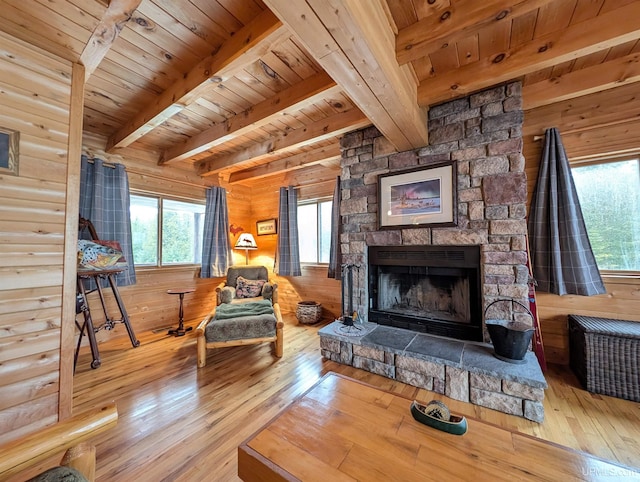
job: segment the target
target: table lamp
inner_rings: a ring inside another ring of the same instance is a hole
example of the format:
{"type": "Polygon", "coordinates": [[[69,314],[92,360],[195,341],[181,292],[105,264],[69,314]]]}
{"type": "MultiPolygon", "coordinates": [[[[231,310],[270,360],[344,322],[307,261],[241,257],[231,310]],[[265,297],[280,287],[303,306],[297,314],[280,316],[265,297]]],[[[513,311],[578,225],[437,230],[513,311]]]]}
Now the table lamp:
{"type": "Polygon", "coordinates": [[[248,250],[257,250],[257,245],[255,240],[252,234],[248,233],[241,233],[234,247],[236,249],[244,249],[245,251],[246,264],[248,265],[248,250]]]}

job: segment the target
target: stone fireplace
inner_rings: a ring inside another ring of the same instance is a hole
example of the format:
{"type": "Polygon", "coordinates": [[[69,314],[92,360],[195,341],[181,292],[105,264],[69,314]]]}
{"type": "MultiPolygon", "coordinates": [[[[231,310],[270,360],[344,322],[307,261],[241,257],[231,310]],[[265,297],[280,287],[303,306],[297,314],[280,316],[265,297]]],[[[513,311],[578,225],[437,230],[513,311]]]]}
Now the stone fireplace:
{"type": "MultiPolygon", "coordinates": [[[[523,118],[520,82],[513,82],[433,107],[429,111],[429,146],[412,151],[396,152],[374,126],[345,135],[342,140],[341,206],[342,228],[341,237],[342,263],[360,266],[355,284],[359,288],[353,299],[358,313],[368,315],[367,321],[381,322],[373,306],[379,298],[371,289],[383,289],[381,282],[371,283],[370,255],[377,247],[437,247],[464,246],[473,247],[479,252],[479,298],[464,301],[462,311],[470,309],[469,318],[478,321],[480,333],[476,331],[471,339],[489,341],[482,320],[484,308],[496,299],[507,298],[528,303],[528,270],[526,266],[526,180],[521,135],[523,118]],[[378,222],[378,176],[411,168],[427,167],[445,161],[457,161],[457,225],[453,227],[435,227],[427,226],[380,228],[378,222]]],[[[443,287],[440,292],[447,292],[452,287],[443,287]]]]}
{"type": "Polygon", "coordinates": [[[493,301],[506,298],[528,304],[528,276],[526,244],[526,180],[521,135],[523,118],[520,82],[513,82],[433,107],[429,111],[429,147],[397,153],[375,127],[346,134],[341,141],[341,247],[343,264],[356,268],[355,292],[350,299],[363,322],[360,326],[348,326],[337,321],[319,330],[322,357],[468,402],[540,422],[544,419],[544,390],[547,386],[535,355],[528,351],[523,365],[508,363],[493,356],[485,326],[484,311],[493,301]],[[380,175],[446,162],[456,161],[456,196],[457,222],[446,226],[415,225],[381,228],[378,221],[379,200],[378,179],[380,175]]]}

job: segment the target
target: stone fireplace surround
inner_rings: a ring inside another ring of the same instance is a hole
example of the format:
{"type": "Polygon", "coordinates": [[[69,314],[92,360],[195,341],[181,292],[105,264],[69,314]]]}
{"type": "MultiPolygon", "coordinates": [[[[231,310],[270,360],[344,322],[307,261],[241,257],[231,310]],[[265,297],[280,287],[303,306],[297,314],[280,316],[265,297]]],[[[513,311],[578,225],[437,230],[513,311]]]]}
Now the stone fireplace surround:
{"type": "MultiPolygon", "coordinates": [[[[482,310],[497,299],[513,299],[528,305],[528,275],[526,245],[526,208],[527,190],[522,151],[522,132],[523,114],[520,82],[512,82],[432,107],[428,116],[429,145],[420,149],[397,153],[374,126],[346,134],[341,141],[341,236],[342,263],[360,266],[353,303],[362,321],[366,321],[368,293],[367,278],[367,250],[369,246],[436,245],[478,245],[481,251],[482,310]],[[453,160],[457,161],[457,227],[435,227],[423,226],[380,229],[378,225],[378,175],[428,165],[453,160]]],[[[537,393],[527,415],[522,411],[501,410],[501,403],[479,403],[466,397],[465,400],[539,421],[543,420],[542,389],[547,386],[543,376],[541,384],[537,381],[529,387],[537,393]]],[[[324,357],[351,364],[339,354],[343,349],[360,351],[359,344],[320,334],[324,357]]],[[[378,335],[375,346],[384,356],[405,357],[404,352],[394,353],[385,349],[378,335]]],[[[475,370],[467,368],[452,381],[465,377],[465,387],[475,370]]],[[[502,396],[502,386],[510,380],[497,373],[496,378],[502,396]]],[[[531,368],[537,372],[528,378],[539,380],[540,369],[536,361],[531,368]]],[[[408,378],[407,383],[433,390],[433,384],[412,383],[408,378]]],[[[444,370],[446,363],[431,359],[444,370]]],[[[367,369],[375,364],[363,363],[361,368],[367,369]]],[[[484,342],[490,341],[484,328],[484,342]]],[[[456,390],[443,388],[441,393],[456,390]]],[[[452,373],[458,366],[446,370],[452,373]]]]}

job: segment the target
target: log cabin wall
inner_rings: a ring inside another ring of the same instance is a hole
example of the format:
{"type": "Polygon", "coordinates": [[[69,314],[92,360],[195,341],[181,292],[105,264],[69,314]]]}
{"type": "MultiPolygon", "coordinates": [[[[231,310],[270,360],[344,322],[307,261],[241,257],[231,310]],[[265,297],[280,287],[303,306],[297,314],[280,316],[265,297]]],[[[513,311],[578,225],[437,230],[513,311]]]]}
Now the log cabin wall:
{"type": "Polygon", "coordinates": [[[63,318],[63,286],[65,258],[65,228],[68,197],[67,192],[68,163],[70,144],[73,64],[46,53],[7,34],[0,32],[0,127],[19,131],[19,171],[17,176],[0,172],[0,218],[0,444],[56,422],[60,415],[70,410],[71,402],[67,396],[70,385],[69,358],[61,356],[61,341],[64,337],[62,323],[74,323],[63,318]]]}
{"type": "MultiPolygon", "coordinates": [[[[571,161],[597,156],[612,157],[640,153],[640,137],[636,134],[640,131],[638,84],[637,83],[526,111],[523,129],[523,152],[526,159],[529,205],[536,180],[543,141],[534,141],[534,136],[543,135],[545,128],[557,127],[561,133],[566,152],[571,161]]],[[[547,361],[568,364],[569,346],[567,324],[567,314],[575,314],[640,321],[640,279],[605,277],[606,294],[590,297],[569,295],[561,296],[538,292],[537,298],[547,361]]]]}
{"type": "MultiPolygon", "coordinates": [[[[249,264],[261,264],[266,266],[279,285],[279,301],[283,312],[295,312],[298,301],[313,300],[322,304],[324,319],[336,318],[340,313],[340,284],[337,280],[327,278],[327,267],[323,265],[303,265],[301,277],[286,277],[273,275],[277,235],[271,235],[255,236],[259,249],[250,253],[249,264]]],[[[279,187],[298,186],[298,200],[326,199],[332,197],[336,178],[339,174],[339,164],[326,166],[320,165],[297,171],[292,171],[287,174],[275,175],[255,180],[250,183],[251,191],[251,221],[243,227],[256,235],[256,221],[265,219],[278,218],[279,187]]],[[[305,219],[299,219],[299,230],[305,229],[305,219]]],[[[230,224],[235,222],[230,213],[230,224]]],[[[236,189],[234,184],[232,191],[236,189]]]]}
{"type": "MultiPolygon", "coordinates": [[[[173,288],[193,287],[197,290],[192,294],[185,295],[184,302],[185,320],[202,319],[215,305],[215,287],[223,278],[200,279],[200,266],[172,266],[159,268],[145,267],[136,268],[137,284],[119,288],[135,332],[166,329],[177,324],[179,305],[177,297],[165,294],[167,290],[173,288]]],[[[126,166],[131,191],[142,194],[157,194],[183,200],[205,201],[206,186],[202,178],[196,175],[193,169],[176,167],[172,165],[160,167],[156,164],[160,153],[148,152],[127,148],[115,155],[106,154],[103,149],[107,140],[85,134],[83,141],[83,149],[86,154],[104,159],[112,163],[121,163],[126,166]]],[[[241,225],[251,226],[251,202],[249,188],[237,186],[227,192],[230,219],[241,225]]],[[[96,292],[88,296],[94,322],[97,326],[105,322],[96,292]]],[[[100,330],[96,336],[99,342],[115,337],[127,336],[125,327],[120,323],[111,331],[100,330]]],[[[244,264],[244,252],[234,251],[234,263],[244,264]]],[[[107,295],[108,309],[115,314],[117,309],[112,296],[107,295]]],[[[235,242],[235,237],[230,233],[230,243],[235,242]]]]}

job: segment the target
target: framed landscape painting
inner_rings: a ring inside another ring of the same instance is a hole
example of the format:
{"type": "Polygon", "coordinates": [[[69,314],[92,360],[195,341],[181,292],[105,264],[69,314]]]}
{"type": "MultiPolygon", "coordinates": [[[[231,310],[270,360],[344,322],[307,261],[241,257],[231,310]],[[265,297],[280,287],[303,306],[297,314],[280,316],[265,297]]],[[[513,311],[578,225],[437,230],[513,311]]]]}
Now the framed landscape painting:
{"type": "Polygon", "coordinates": [[[379,223],[380,228],[429,226],[444,227],[457,225],[457,194],[456,190],[457,176],[456,161],[451,161],[393,173],[383,174],[378,177],[379,223]]]}

